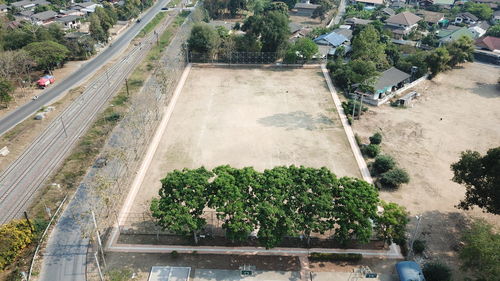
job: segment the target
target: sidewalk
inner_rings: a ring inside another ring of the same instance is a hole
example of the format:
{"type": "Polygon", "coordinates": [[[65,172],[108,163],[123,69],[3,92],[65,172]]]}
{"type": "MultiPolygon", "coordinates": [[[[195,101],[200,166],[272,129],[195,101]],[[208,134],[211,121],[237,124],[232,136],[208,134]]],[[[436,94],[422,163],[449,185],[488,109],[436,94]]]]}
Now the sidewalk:
{"type": "Polygon", "coordinates": [[[343,109],[335,87],[334,87],[327,69],[326,70],[326,65],[322,64],[321,68],[331,94],[332,98],[334,102],[348,140],[362,176],[364,180],[370,183],[374,183],[366,163],[363,157],[359,147],[356,142],[352,129],[348,122],[347,117],[343,109]]]}

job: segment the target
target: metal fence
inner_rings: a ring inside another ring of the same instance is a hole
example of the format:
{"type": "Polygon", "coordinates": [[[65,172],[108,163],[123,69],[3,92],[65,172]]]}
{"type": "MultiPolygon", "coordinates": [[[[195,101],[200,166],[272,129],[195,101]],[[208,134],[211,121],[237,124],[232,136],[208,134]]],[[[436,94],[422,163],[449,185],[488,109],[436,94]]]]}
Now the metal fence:
{"type": "Polygon", "coordinates": [[[197,53],[192,51],[188,51],[188,58],[190,63],[213,64],[224,64],[247,65],[273,64],[288,65],[294,66],[298,65],[323,63],[323,59],[316,59],[306,60],[298,58],[291,60],[282,60],[280,54],[276,52],[234,52],[220,53],[212,55],[197,53]]]}

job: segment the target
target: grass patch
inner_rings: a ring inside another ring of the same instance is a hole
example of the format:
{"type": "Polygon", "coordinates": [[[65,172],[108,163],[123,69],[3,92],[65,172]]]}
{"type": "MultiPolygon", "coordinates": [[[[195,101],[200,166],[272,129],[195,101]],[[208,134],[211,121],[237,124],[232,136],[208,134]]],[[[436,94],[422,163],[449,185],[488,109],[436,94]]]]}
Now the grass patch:
{"type": "Polygon", "coordinates": [[[161,12],[157,14],[156,15],[147,25],[146,23],[146,25],[136,37],[138,38],[142,38],[143,37],[150,32],[166,17],[166,13],[161,12]]]}
{"type": "Polygon", "coordinates": [[[171,8],[173,8],[177,6],[181,1],[182,0],[171,0],[166,6],[166,7],[171,8]]]}

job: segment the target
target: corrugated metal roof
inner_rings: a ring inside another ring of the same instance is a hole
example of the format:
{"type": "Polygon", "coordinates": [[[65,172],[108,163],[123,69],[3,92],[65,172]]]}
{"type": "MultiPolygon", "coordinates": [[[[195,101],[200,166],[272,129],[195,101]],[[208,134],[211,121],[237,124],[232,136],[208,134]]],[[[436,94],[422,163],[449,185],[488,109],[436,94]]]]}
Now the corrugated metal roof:
{"type": "Polygon", "coordinates": [[[347,37],[341,34],[339,34],[335,32],[332,32],[328,34],[324,34],[320,36],[313,40],[317,43],[322,43],[322,41],[324,41],[328,43],[328,44],[336,47],[339,46],[345,42],[350,40],[347,37]]]}
{"type": "Polygon", "coordinates": [[[404,261],[396,264],[396,269],[398,273],[400,281],[425,281],[425,279],[419,265],[416,263],[412,261],[404,261]]]}
{"type": "Polygon", "coordinates": [[[394,86],[403,81],[411,77],[410,75],[394,67],[391,67],[391,68],[381,73],[381,74],[378,80],[375,85],[375,90],[381,90],[391,86],[394,86]]]}

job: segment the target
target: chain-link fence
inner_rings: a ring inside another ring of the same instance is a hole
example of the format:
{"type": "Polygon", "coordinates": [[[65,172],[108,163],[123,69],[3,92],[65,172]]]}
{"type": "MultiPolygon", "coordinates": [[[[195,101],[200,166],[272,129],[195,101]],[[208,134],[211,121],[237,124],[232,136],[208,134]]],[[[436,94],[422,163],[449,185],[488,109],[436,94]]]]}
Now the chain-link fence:
{"type": "Polygon", "coordinates": [[[324,62],[324,60],[320,58],[315,58],[308,60],[298,57],[286,59],[281,59],[280,53],[274,52],[234,52],[220,53],[212,55],[197,53],[189,50],[188,55],[189,63],[218,64],[250,65],[273,64],[278,63],[285,66],[288,65],[293,66],[309,64],[318,64],[324,62]]]}

